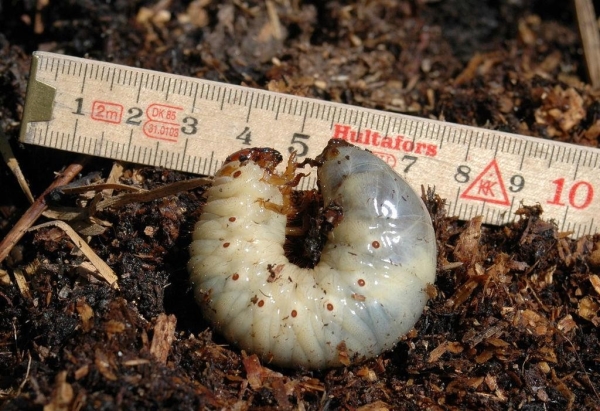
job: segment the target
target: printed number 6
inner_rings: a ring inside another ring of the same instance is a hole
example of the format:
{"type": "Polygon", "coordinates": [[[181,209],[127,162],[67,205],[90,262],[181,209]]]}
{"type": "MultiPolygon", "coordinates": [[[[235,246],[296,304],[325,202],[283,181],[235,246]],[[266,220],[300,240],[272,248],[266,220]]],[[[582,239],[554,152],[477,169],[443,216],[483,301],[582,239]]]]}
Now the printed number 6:
{"type": "Polygon", "coordinates": [[[288,147],[288,151],[290,152],[297,151],[297,156],[300,157],[306,156],[308,152],[309,147],[308,146],[303,140],[308,140],[311,136],[299,133],[294,133],[291,142],[292,145],[297,144],[301,147],[302,151],[298,152],[297,148],[292,146],[288,147]]]}

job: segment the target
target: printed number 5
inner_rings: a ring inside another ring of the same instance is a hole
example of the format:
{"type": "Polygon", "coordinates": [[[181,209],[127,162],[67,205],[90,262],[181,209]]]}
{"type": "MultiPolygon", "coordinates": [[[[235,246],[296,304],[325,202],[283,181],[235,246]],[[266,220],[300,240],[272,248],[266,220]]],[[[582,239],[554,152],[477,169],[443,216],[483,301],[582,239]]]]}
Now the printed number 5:
{"type": "Polygon", "coordinates": [[[297,151],[297,156],[300,157],[306,156],[308,152],[309,147],[308,146],[303,140],[308,140],[311,136],[299,133],[294,133],[291,142],[292,145],[296,144],[300,146],[301,147],[301,151],[298,150],[297,147],[291,146],[288,149],[289,152],[297,151]]]}

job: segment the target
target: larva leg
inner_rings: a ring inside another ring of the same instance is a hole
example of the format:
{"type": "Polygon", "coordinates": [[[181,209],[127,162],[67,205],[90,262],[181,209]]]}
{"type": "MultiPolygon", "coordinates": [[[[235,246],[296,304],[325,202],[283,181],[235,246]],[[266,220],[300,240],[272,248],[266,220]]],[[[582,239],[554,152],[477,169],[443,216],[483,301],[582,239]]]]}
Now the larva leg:
{"type": "Polygon", "coordinates": [[[276,150],[262,148],[248,149],[232,154],[217,174],[214,185],[208,190],[205,210],[194,231],[189,270],[198,301],[207,319],[232,342],[279,366],[317,368],[337,366],[375,356],[392,347],[417,321],[427,300],[426,286],[435,280],[436,246],[434,232],[428,213],[418,195],[382,159],[340,140],[332,140],[319,157],[298,164],[292,154],[283,173],[274,171],[283,158],[276,150]],[[316,240],[311,249],[312,268],[302,268],[290,261],[285,255],[286,234],[305,235],[308,229],[308,240],[316,240]],[[320,193],[292,194],[305,174],[296,174],[297,169],[305,165],[316,166],[320,193]],[[322,237],[327,239],[321,253],[320,246],[322,237]]]}

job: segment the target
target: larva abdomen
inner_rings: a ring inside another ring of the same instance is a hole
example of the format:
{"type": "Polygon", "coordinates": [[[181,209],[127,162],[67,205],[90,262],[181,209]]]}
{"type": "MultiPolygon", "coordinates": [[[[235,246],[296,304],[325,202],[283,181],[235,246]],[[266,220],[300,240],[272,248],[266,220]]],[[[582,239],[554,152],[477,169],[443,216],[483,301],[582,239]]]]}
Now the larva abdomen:
{"type": "Polygon", "coordinates": [[[197,300],[203,307],[204,314],[229,341],[278,365],[323,368],[372,357],[392,347],[417,321],[427,300],[426,285],[434,282],[436,257],[435,238],[429,215],[418,195],[384,162],[370,153],[338,140],[332,140],[318,159],[318,179],[325,209],[332,207],[342,214],[329,233],[318,264],[312,269],[301,268],[289,262],[284,252],[287,217],[285,213],[294,179],[289,173],[278,174],[273,170],[282,157],[270,149],[253,149],[240,152],[230,157],[207,192],[207,203],[194,231],[189,269],[197,300]]]}

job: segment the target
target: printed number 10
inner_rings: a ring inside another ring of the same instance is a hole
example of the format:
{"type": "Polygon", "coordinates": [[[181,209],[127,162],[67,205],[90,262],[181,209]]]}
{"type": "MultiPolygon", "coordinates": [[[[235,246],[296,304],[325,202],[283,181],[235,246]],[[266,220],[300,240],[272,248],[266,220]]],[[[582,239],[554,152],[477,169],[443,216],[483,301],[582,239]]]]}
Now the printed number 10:
{"type": "MultiPolygon", "coordinates": [[[[568,201],[571,206],[577,209],[585,209],[591,204],[594,194],[593,186],[589,182],[583,181],[578,181],[572,185],[568,192],[568,201]]],[[[555,184],[556,188],[554,197],[550,200],[548,200],[548,204],[564,206],[565,204],[562,200],[562,195],[565,183],[565,178],[560,178],[551,182],[555,184]]]]}

